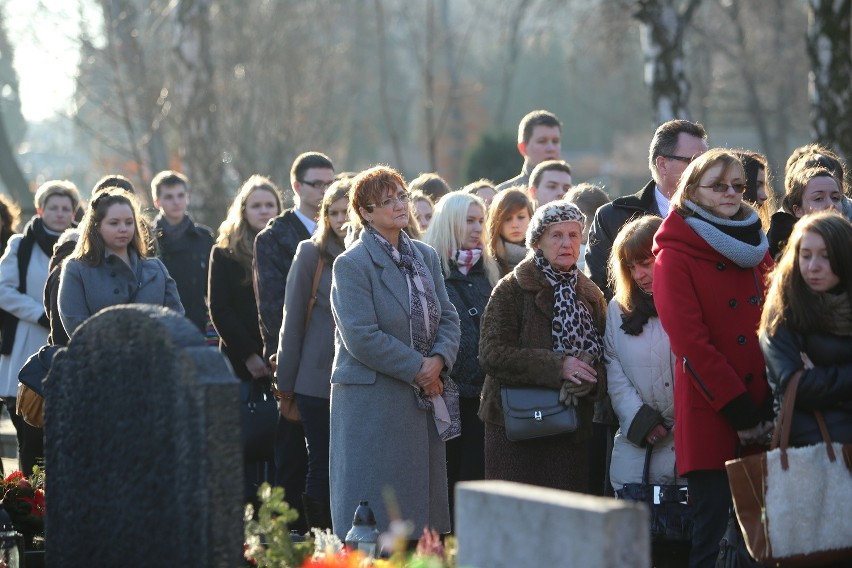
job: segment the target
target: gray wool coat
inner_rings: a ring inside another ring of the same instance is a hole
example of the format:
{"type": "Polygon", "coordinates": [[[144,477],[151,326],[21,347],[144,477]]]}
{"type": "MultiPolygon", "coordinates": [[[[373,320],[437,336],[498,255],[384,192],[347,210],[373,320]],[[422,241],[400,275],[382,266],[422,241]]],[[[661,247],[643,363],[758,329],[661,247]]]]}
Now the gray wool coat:
{"type": "Polygon", "coordinates": [[[280,391],[327,399],[330,397],[330,379],[334,354],[334,324],[330,304],[330,292],[332,276],[332,267],[329,260],[325,258],[316,292],[317,297],[307,327],[305,320],[320,255],[319,245],[311,239],[300,242],[287,277],[285,302],[279,340],[276,375],[280,391]]]}
{"type": "Polygon", "coordinates": [[[88,318],[104,308],[119,304],[138,303],[163,306],[184,315],[184,310],[174,281],[161,261],[156,258],[140,259],[135,252],[130,251],[132,267],[113,254],[107,253],[99,265],[92,267],[70,257],[62,267],[58,300],[59,311],[62,324],[69,336],[88,318]]]}
{"type": "MultiPolygon", "coordinates": [[[[408,285],[405,277],[371,235],[365,231],[351,247],[337,258],[334,264],[331,300],[336,327],[331,399],[330,488],[334,532],[342,539],[351,527],[353,514],[360,500],[368,500],[376,516],[379,531],[387,531],[390,520],[383,493],[387,487],[392,490],[402,518],[414,522],[414,539],[428,526],[443,534],[450,530],[445,445],[440,439],[431,413],[418,409],[412,381],[421,366],[422,356],[411,347],[408,285]]],[[[426,244],[413,240],[419,259],[431,274],[440,310],[439,328],[432,353],[443,357],[448,375],[455,361],[460,337],[459,318],[447,295],[437,254],[426,244]]]]}

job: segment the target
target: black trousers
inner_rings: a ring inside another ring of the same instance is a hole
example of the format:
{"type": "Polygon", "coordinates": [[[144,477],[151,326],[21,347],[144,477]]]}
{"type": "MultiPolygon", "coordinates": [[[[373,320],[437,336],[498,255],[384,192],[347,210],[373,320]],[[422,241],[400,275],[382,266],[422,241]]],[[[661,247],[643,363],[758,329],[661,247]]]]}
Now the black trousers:
{"type": "Polygon", "coordinates": [[[481,480],[485,478],[485,425],[478,416],[479,398],[469,398],[461,397],[460,401],[461,435],[448,441],[446,447],[449,500],[451,519],[454,519],[454,486],[459,481],[481,480]]]}
{"type": "Polygon", "coordinates": [[[687,473],[690,501],[693,508],[694,520],[693,538],[689,564],[690,568],[714,568],[719,551],[719,544],[726,529],[732,500],[726,471],[718,470],[704,470],[687,473]]]}
{"type": "Polygon", "coordinates": [[[304,534],[308,529],[305,519],[302,501],[302,494],[304,493],[308,462],[305,435],[301,424],[292,423],[279,416],[275,440],[274,452],[276,471],[276,485],[284,488],[286,501],[291,507],[299,512],[299,518],[289,527],[304,534]]]}
{"type": "Polygon", "coordinates": [[[19,467],[23,474],[28,477],[32,474],[32,470],[35,465],[43,465],[44,461],[44,429],[33,427],[25,422],[22,417],[16,414],[16,398],[6,397],[3,401],[11,417],[12,422],[16,429],[18,447],[19,467]]]}

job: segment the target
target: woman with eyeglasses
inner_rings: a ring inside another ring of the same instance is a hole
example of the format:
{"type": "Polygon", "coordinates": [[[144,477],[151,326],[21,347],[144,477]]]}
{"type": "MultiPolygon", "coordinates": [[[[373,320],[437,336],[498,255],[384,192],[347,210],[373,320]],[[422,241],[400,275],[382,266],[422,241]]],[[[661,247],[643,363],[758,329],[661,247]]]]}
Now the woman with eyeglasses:
{"type": "Polygon", "coordinates": [[[675,451],[678,474],[687,477],[695,522],[690,559],[690,567],[713,567],[728,520],[731,497],[724,463],[736,457],[739,446],[744,454],[757,448],[771,428],[772,411],[771,398],[756,330],[760,319],[764,293],[764,276],[773,264],[757,212],[743,200],[745,174],[741,162],[728,150],[712,149],[698,157],[684,171],[672,200],[672,210],[655,236],[653,294],[659,318],[670,340],[676,360],[674,382],[675,428],[675,451]]]}
{"type": "Polygon", "coordinates": [[[386,531],[394,514],[386,497],[391,494],[403,518],[413,522],[414,538],[428,527],[442,534],[450,531],[445,442],[460,434],[458,388],[449,377],[456,358],[460,336],[458,316],[446,293],[439,257],[432,247],[411,239],[404,231],[411,213],[404,180],[395,170],[379,165],[359,173],[352,181],[350,212],[364,226],[358,238],[334,263],[331,302],[336,328],[336,351],[331,380],[330,484],[333,531],[342,539],[351,526],[353,513],[361,500],[370,501],[380,531],[386,531]]]}

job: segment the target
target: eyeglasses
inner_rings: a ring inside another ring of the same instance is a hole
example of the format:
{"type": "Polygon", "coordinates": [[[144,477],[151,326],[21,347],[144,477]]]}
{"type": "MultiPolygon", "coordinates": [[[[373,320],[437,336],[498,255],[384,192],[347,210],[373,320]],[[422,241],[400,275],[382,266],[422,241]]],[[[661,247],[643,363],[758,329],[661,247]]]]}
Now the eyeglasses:
{"type": "Polygon", "coordinates": [[[302,180],[297,180],[301,184],[307,185],[312,187],[315,189],[327,190],[333,183],[333,181],[328,182],[321,180],[310,181],[302,180]]]}
{"type": "Polygon", "coordinates": [[[711,189],[713,192],[720,193],[725,193],[730,186],[733,189],[735,193],[741,194],[745,192],[747,188],[745,183],[741,182],[731,183],[717,182],[711,185],[699,185],[699,187],[711,189]]]}
{"type": "Polygon", "coordinates": [[[698,154],[688,157],[672,155],[661,155],[661,157],[668,159],[684,162],[684,163],[688,164],[695,160],[698,156],[698,154]]]}
{"type": "Polygon", "coordinates": [[[366,207],[372,207],[389,208],[393,207],[396,203],[403,204],[409,203],[411,198],[409,193],[400,193],[395,197],[389,198],[384,200],[377,205],[372,203],[366,207]]]}

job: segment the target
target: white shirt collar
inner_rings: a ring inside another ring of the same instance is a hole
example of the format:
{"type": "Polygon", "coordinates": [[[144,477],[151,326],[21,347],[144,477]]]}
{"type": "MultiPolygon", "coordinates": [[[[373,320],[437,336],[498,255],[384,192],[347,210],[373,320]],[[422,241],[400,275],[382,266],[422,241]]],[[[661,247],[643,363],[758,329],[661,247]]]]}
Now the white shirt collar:
{"type": "Polygon", "coordinates": [[[306,228],[311,235],[313,235],[315,231],[317,226],[317,222],[309,218],[300,211],[294,208],[294,211],[297,217],[302,223],[306,228]]]}
{"type": "Polygon", "coordinates": [[[658,209],[663,217],[666,217],[670,211],[671,204],[670,199],[665,196],[661,191],[658,186],[655,186],[655,196],[656,202],[658,209]]]}

